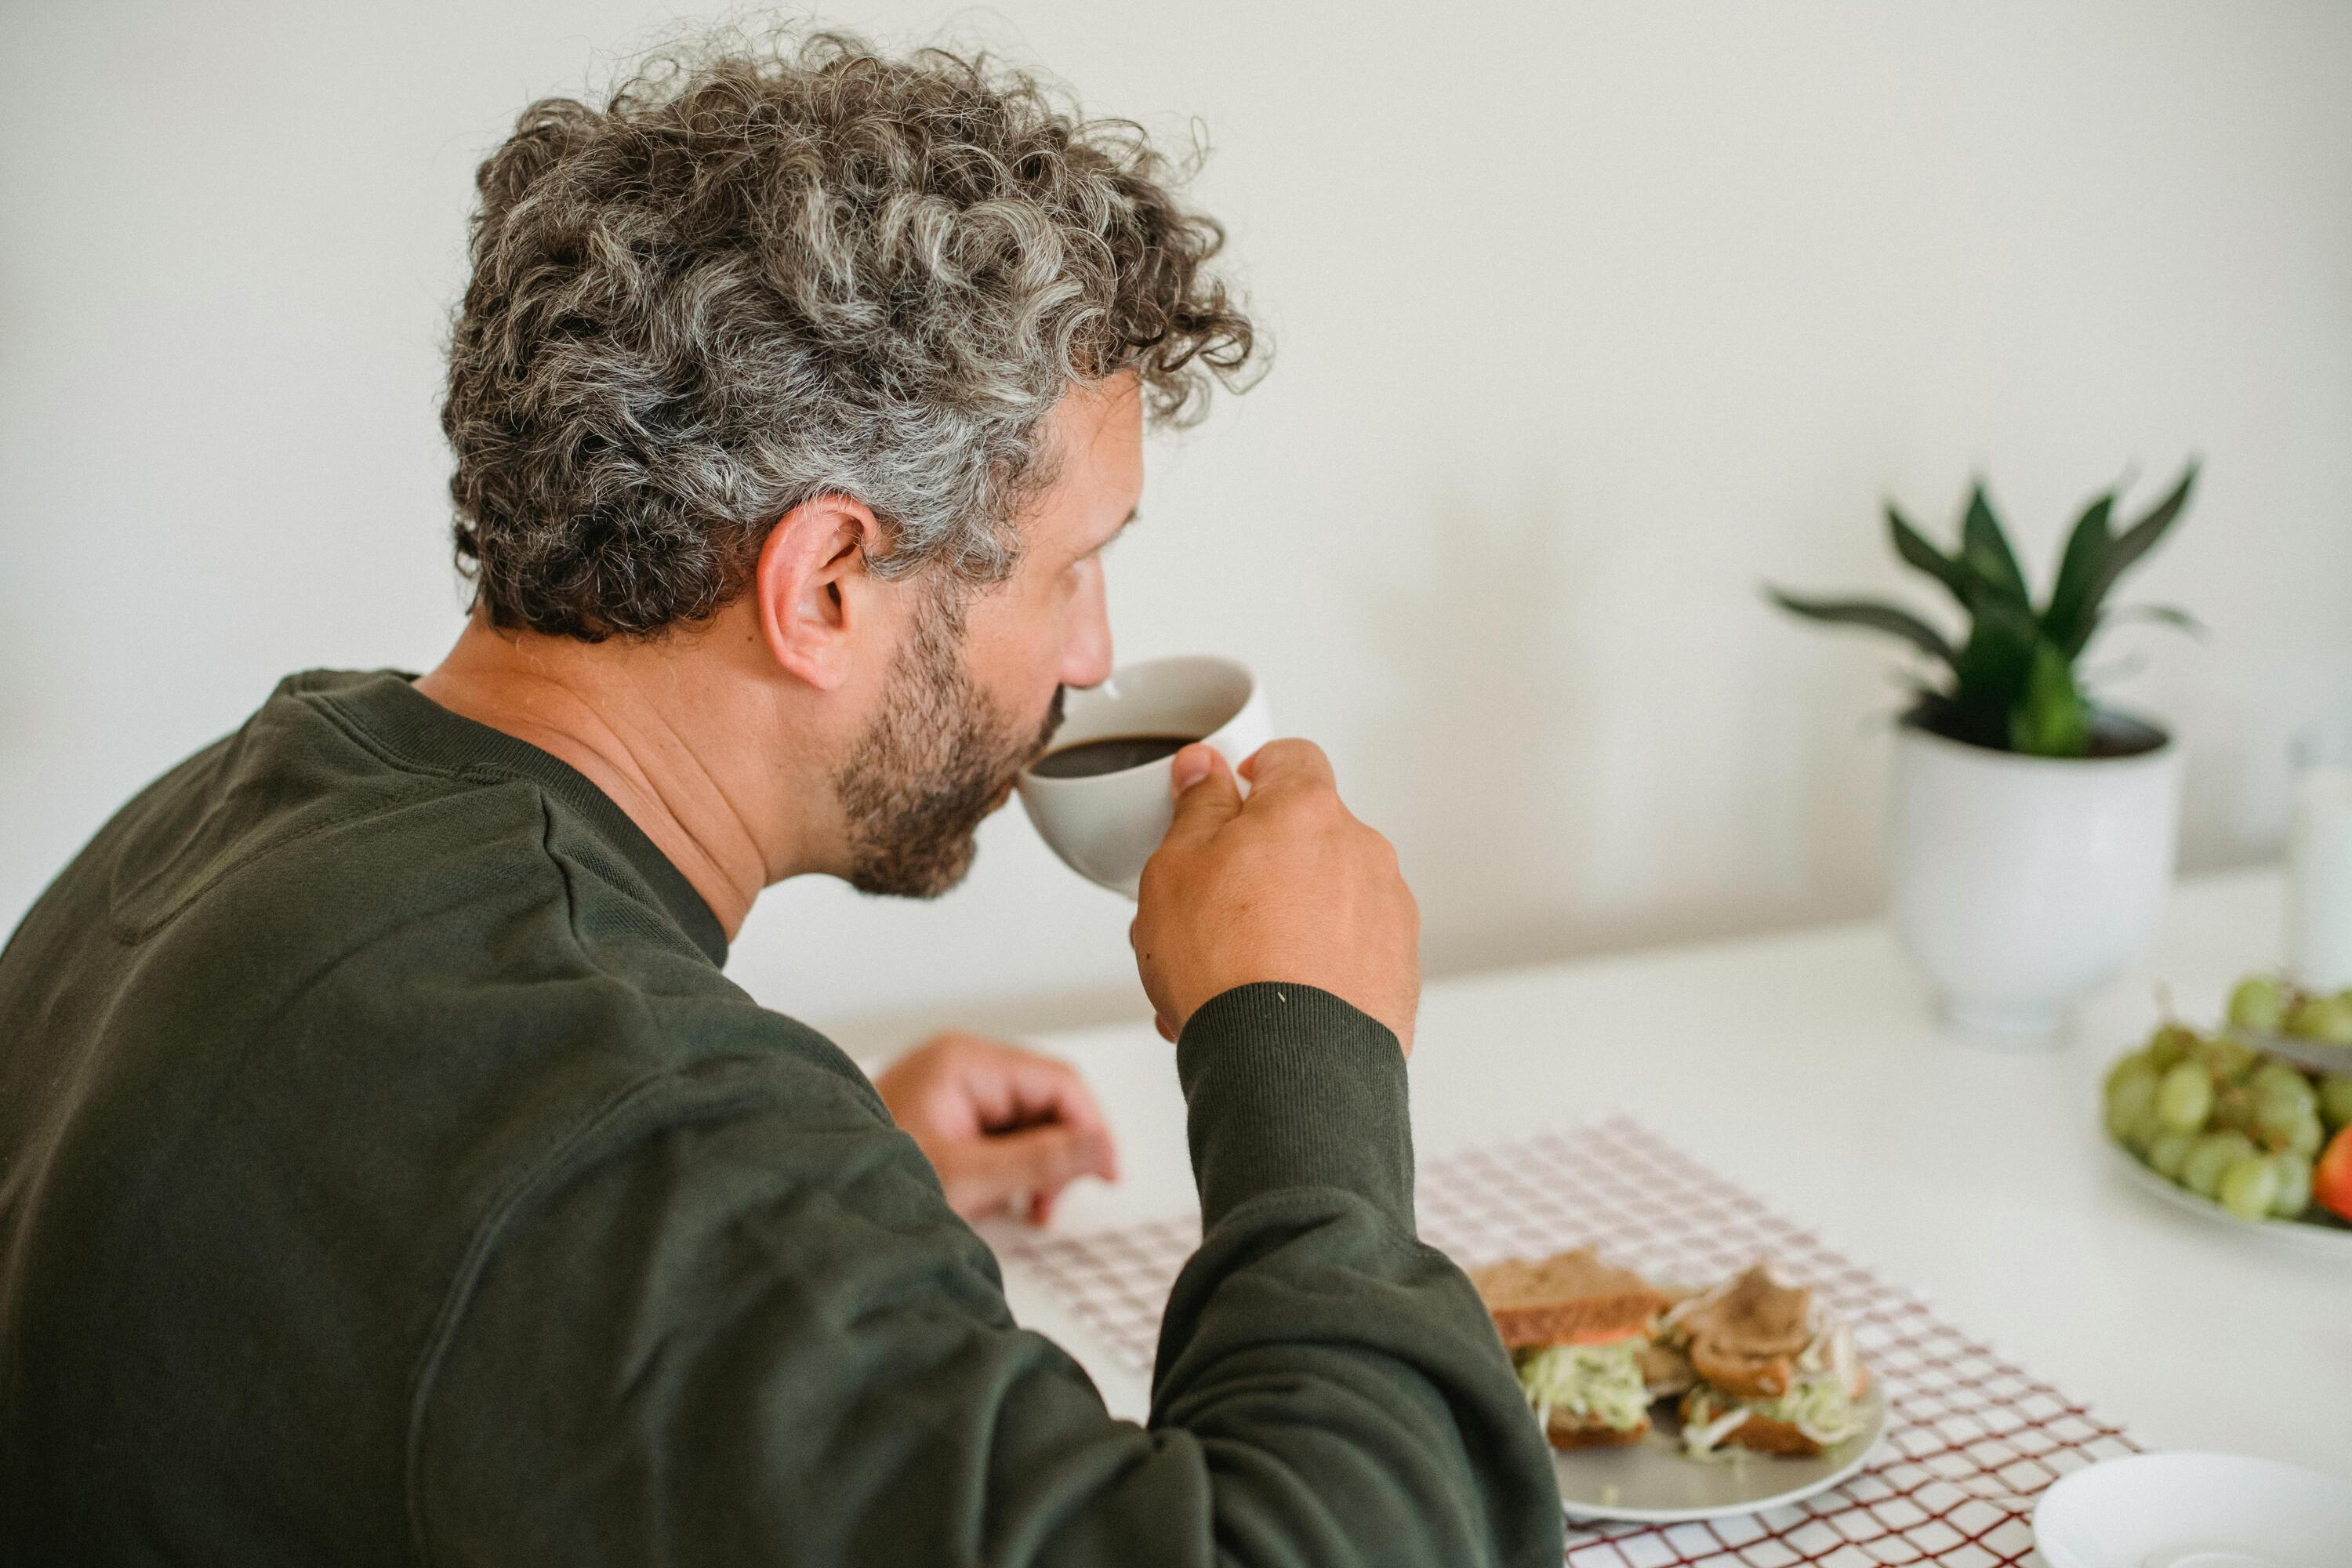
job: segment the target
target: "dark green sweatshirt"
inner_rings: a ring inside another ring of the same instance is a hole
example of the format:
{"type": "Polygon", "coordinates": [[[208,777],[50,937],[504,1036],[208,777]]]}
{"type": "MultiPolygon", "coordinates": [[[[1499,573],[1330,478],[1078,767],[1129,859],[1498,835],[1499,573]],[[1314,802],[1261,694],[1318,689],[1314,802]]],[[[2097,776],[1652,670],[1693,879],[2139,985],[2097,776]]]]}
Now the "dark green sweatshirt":
{"type": "Polygon", "coordinates": [[[994,1263],[857,1068],[823,1037],[757,1005],[722,976],[724,934],[689,885],[607,796],[547,753],[440,709],[395,673],[311,673],[288,679],[243,728],[173,769],[118,813],[37,901],[0,955],[0,1562],[39,1564],[681,1564],[1559,1563],[1562,1528],[1548,1456],[1489,1322],[1459,1270],[1414,1238],[1404,1068],[1391,1035],[1335,997],[1302,987],[1244,986],[1203,1006],[1176,1048],[1206,1230],[1167,1311],[1148,1427],[1113,1419],[1068,1355],[1011,1321],[994,1263]]]}

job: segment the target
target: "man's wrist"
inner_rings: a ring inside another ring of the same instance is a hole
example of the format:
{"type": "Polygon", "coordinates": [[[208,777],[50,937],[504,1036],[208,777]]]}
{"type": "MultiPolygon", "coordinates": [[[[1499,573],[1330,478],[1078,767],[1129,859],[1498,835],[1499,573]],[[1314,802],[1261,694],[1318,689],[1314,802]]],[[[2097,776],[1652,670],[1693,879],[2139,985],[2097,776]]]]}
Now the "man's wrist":
{"type": "Polygon", "coordinates": [[[1177,1042],[1178,1068],[1188,1106],[1188,1136],[1205,1224],[1260,1192],[1290,1186],[1338,1186],[1367,1198],[1409,1226],[1412,1223],[1412,1163],[1404,1058],[1393,1032],[1337,995],[1311,986],[1263,982],[1232,988],[1196,1008],[1177,1042]]]}

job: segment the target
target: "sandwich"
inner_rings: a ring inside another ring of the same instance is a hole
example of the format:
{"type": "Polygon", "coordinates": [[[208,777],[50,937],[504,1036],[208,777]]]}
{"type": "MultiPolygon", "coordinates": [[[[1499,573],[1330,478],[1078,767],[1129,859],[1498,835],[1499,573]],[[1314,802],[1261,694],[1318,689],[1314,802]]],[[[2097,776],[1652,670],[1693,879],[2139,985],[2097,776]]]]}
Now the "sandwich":
{"type": "Polygon", "coordinates": [[[1602,1264],[1588,1247],[1531,1262],[1512,1259],[1473,1272],[1471,1278],[1513,1360],[1524,1394],[1552,1447],[1564,1449],[1636,1444],[1651,1431],[1651,1392],[1643,1369],[1652,1328],[1670,1300],[1633,1272],[1602,1264]]]}
{"type": "Polygon", "coordinates": [[[1685,1450],[1698,1458],[1732,1447],[1789,1456],[1811,1456],[1863,1430],[1857,1402],[1869,1384],[1846,1325],[1815,1308],[1810,1289],[1782,1284],[1760,1263],[1720,1285],[1673,1304],[1662,1315],[1657,1338],[1686,1359],[1695,1380],[1682,1394],[1680,1407],[1685,1450]]]}

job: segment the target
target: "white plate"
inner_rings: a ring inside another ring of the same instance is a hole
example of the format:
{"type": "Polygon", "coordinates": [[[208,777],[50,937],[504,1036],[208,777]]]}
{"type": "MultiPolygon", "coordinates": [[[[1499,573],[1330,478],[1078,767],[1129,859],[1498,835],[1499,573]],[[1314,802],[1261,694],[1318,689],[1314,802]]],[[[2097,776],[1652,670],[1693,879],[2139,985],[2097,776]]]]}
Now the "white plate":
{"type": "Polygon", "coordinates": [[[1783,1458],[1737,1448],[1727,1460],[1694,1460],[1685,1456],[1678,1439],[1662,1426],[1640,1444],[1622,1447],[1555,1451],[1553,1457],[1564,1509],[1571,1519],[1664,1523],[1696,1521],[1752,1512],[1797,1501],[1840,1484],[1860,1470],[1886,1425],[1883,1393],[1874,1380],[1860,1402],[1864,1431],[1811,1458],[1783,1458]]]}
{"type": "Polygon", "coordinates": [[[2214,1454],[2168,1453],[2131,1456],[2093,1464],[2064,1477],[2046,1490],[2032,1515],[2036,1543],[2050,1568],[2342,1568],[2352,1550],[2352,1485],[2298,1467],[2256,1458],[2214,1454]]]}
{"type": "Polygon", "coordinates": [[[2274,1217],[2259,1221],[2244,1219],[2215,1202],[2163,1177],[2116,1142],[2101,1128],[2096,1136],[2133,1184],[2170,1205],[2226,1226],[2250,1237],[2306,1250],[2324,1252],[2352,1261],[2352,1227],[2274,1217]]]}

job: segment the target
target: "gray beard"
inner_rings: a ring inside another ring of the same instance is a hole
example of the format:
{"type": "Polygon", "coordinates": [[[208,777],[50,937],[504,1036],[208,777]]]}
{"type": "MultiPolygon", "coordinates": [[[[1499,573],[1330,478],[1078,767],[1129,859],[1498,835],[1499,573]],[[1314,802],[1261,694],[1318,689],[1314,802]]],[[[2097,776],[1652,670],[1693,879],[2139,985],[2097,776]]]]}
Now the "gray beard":
{"type": "Polygon", "coordinates": [[[991,700],[970,678],[962,661],[963,618],[954,602],[937,599],[921,616],[887,678],[882,709],[834,775],[834,788],[849,826],[850,883],[868,894],[930,899],[950,890],[966,877],[976,855],[976,832],[1008,784],[1046,747],[1062,717],[1063,693],[1057,687],[1041,727],[1031,731],[991,700]]]}

